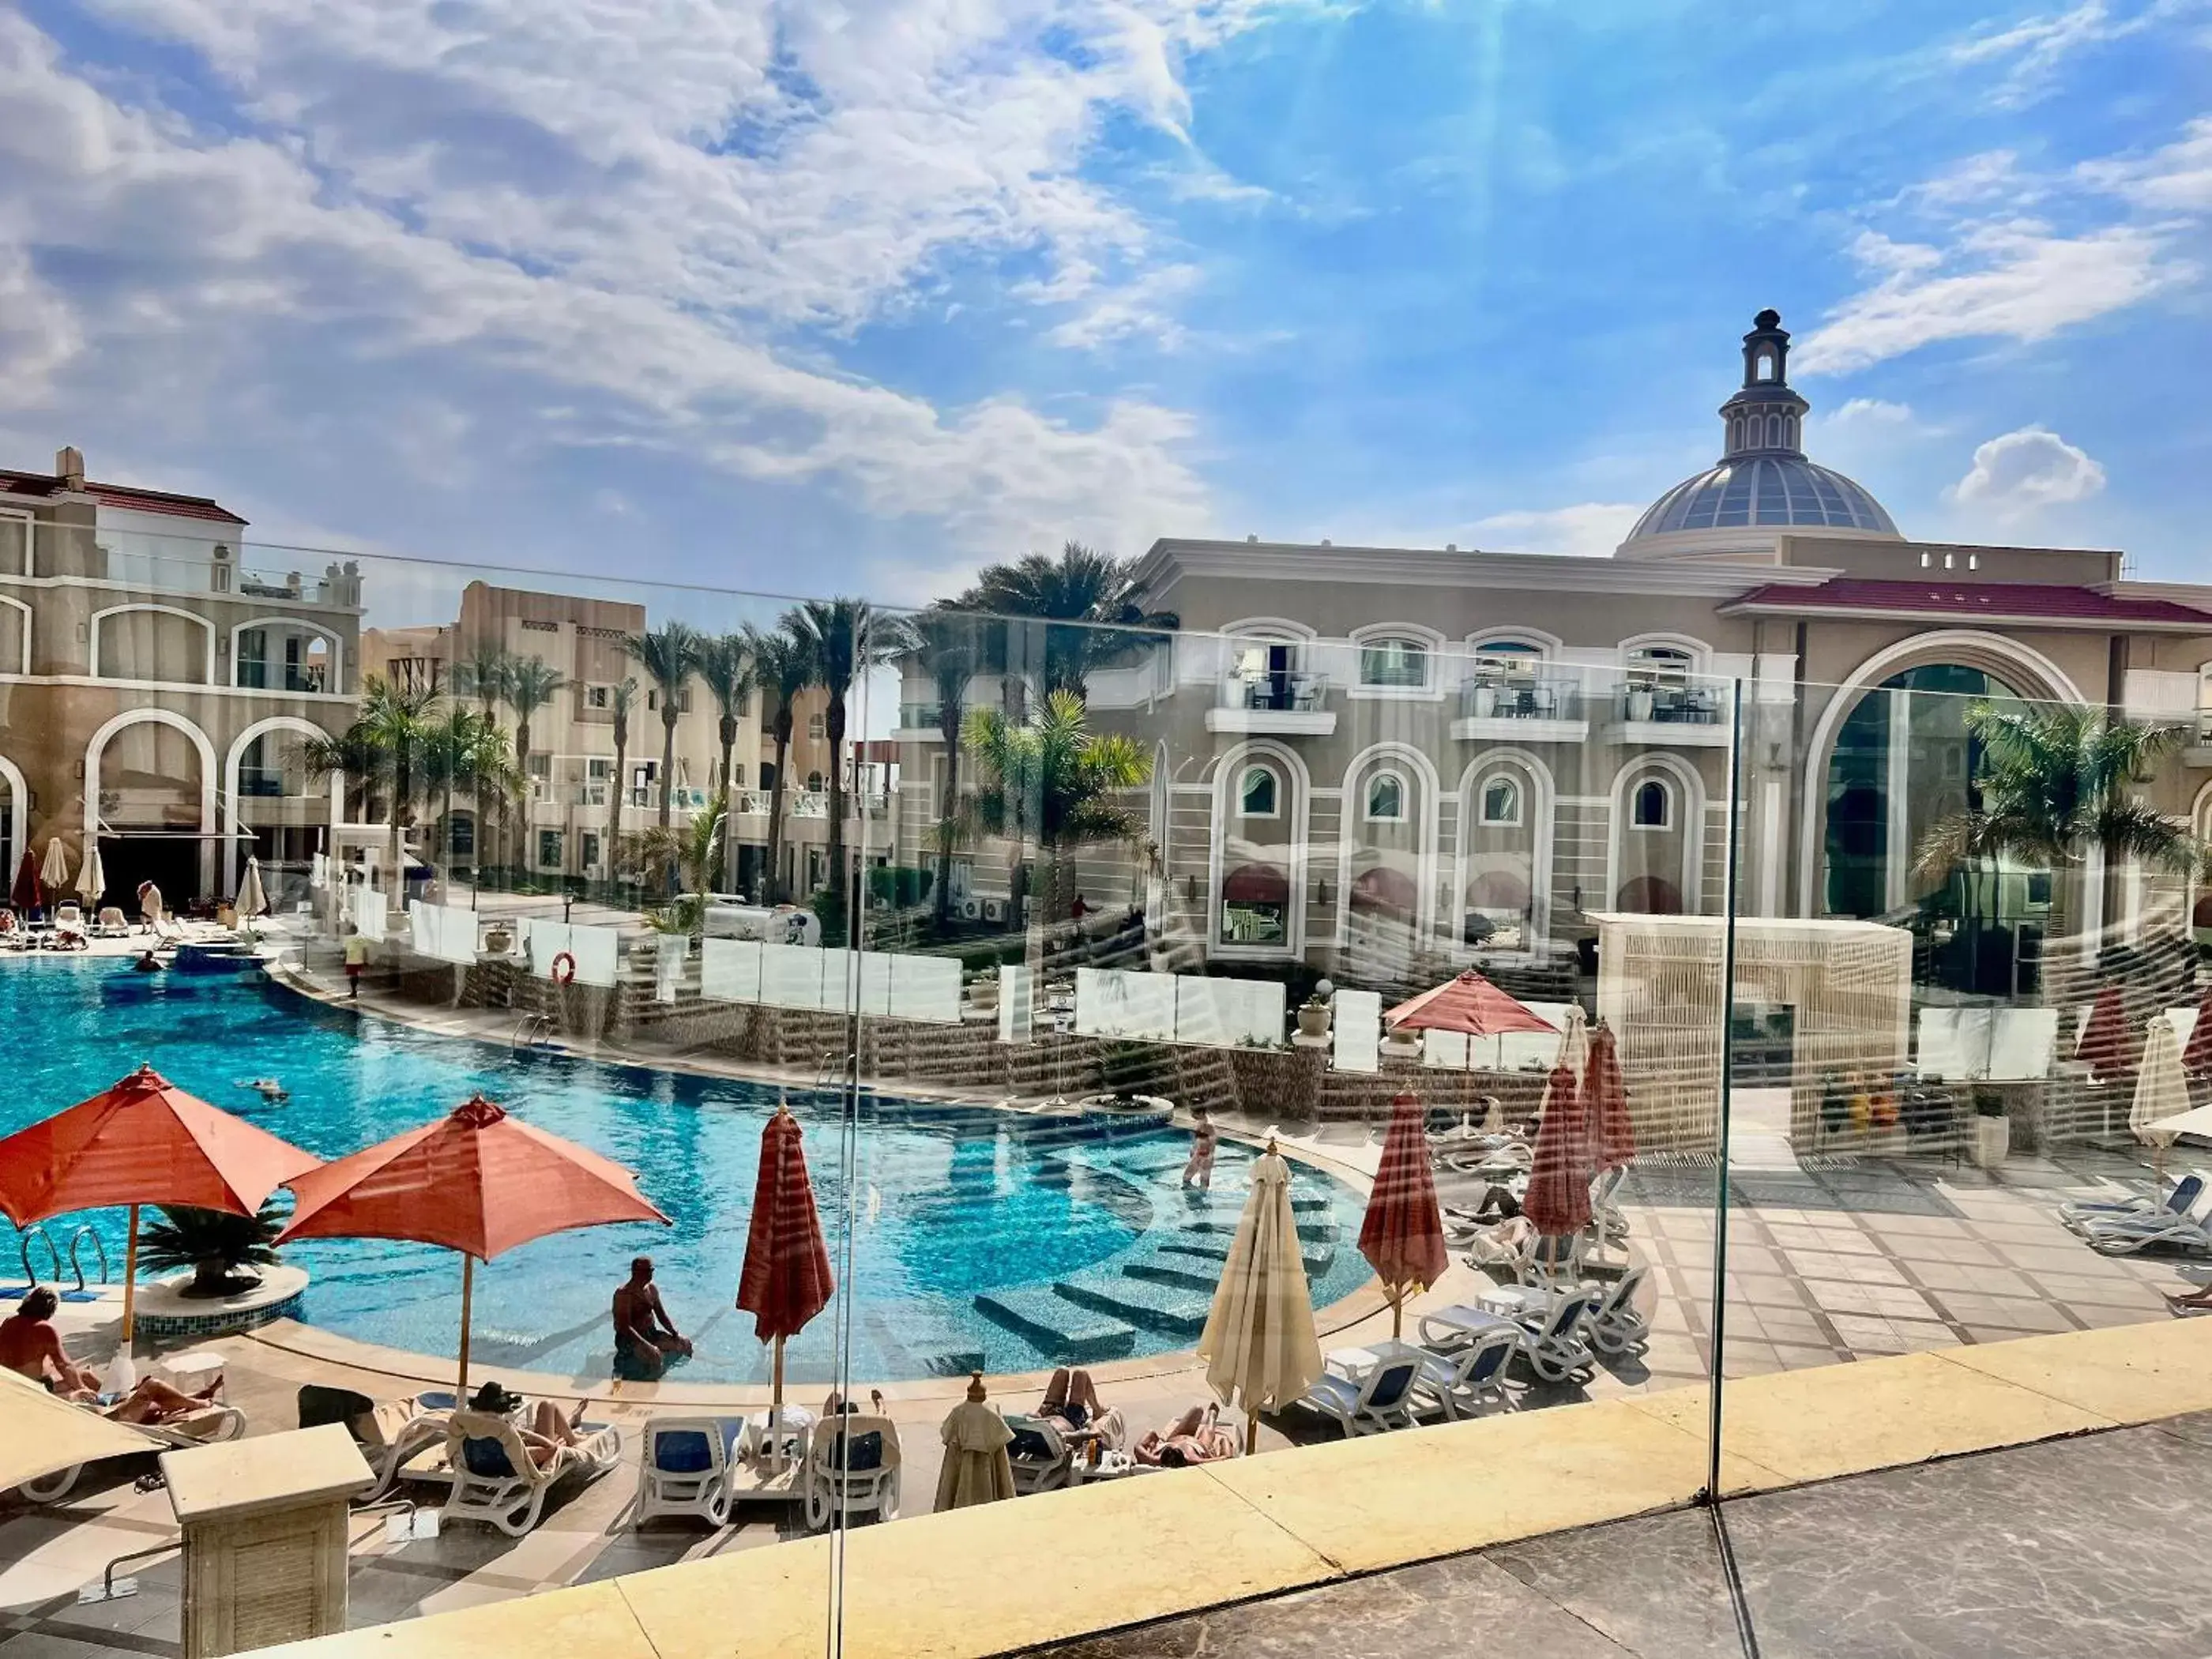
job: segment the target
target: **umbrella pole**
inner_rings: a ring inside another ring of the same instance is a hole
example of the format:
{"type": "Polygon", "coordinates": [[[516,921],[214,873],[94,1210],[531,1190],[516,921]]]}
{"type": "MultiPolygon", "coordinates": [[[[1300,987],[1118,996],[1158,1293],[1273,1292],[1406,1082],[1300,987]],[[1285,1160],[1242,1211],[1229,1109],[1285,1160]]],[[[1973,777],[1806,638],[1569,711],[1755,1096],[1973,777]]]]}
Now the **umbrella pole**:
{"type": "Polygon", "coordinates": [[[462,1285],[456,1400],[457,1407],[465,1407],[470,1361],[470,1340],[472,1292],[473,1256],[465,1252],[462,1285]]]}
{"type": "Polygon", "coordinates": [[[769,1457],[771,1470],[782,1468],[782,1433],[781,1412],[784,1388],[785,1337],[779,1335],[775,1339],[772,1360],[772,1398],[768,1425],[770,1437],[769,1457]]]}
{"type": "Polygon", "coordinates": [[[1402,1316],[1404,1296],[1402,1289],[1394,1290],[1391,1299],[1393,1322],[1392,1340],[1395,1342],[1402,1339],[1402,1316]]]}
{"type": "Polygon", "coordinates": [[[120,1332],[121,1352],[127,1356],[133,1347],[135,1328],[135,1285],[138,1244],[140,1206],[134,1203],[129,1206],[123,1309],[120,1332]]]}
{"type": "Polygon", "coordinates": [[[1244,1454],[1248,1456],[1255,1455],[1258,1427],[1258,1414],[1255,1407],[1248,1405],[1245,1411],[1246,1423],[1244,1454]]]}

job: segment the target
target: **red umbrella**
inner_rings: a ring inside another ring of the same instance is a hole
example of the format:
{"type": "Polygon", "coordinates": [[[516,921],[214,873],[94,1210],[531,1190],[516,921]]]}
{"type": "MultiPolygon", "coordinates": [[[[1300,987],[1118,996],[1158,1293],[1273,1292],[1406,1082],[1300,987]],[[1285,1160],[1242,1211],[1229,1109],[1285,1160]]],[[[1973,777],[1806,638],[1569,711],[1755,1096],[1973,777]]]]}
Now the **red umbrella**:
{"type": "Polygon", "coordinates": [[[736,1307],[755,1314],[757,1338],[773,1344],[772,1412],[781,1406],[785,1341],[799,1332],[830,1301],[836,1286],[811,1188],[799,1121],[781,1103],[764,1127],[754,1200],[736,1307]]]}
{"type": "Polygon", "coordinates": [[[1448,1264],[1448,1255],[1426,1140],[1423,1107],[1418,1097],[1409,1091],[1397,1095],[1358,1239],[1358,1248],[1392,1297],[1395,1340],[1401,1333],[1403,1300],[1415,1286],[1425,1290],[1441,1278],[1448,1264]]]}
{"type": "Polygon", "coordinates": [[[1464,1033],[1474,1036],[1491,1036],[1512,1032],[1556,1032],[1556,1027],[1479,974],[1470,969],[1390,1009],[1383,1018],[1391,1030],[1437,1030],[1464,1033]]]}
{"type": "Polygon", "coordinates": [[[27,844],[15,875],[10,893],[11,904],[18,910],[27,913],[40,908],[41,902],[41,885],[39,867],[33,852],[27,844]]]}
{"type": "Polygon", "coordinates": [[[108,1089],[75,1106],[0,1139],[0,1208],[20,1229],[65,1212],[118,1205],[130,1206],[122,1338],[126,1355],[133,1332],[138,1211],[143,1204],[177,1205],[252,1217],[276,1188],[318,1164],[315,1157],[175,1087],[147,1065],[108,1089]]]}
{"type": "Polygon", "coordinates": [[[1578,1233],[1591,1219],[1589,1158],[1589,1141],[1579,1103],[1576,1079],[1566,1066],[1554,1066],[1549,1076],[1533,1158],[1533,1166],[1522,1211],[1540,1235],[1565,1237],[1578,1233]]]}
{"type": "Polygon", "coordinates": [[[543,1236],[593,1225],[668,1218],[638,1192],[631,1172],[605,1157],[518,1120],[478,1094],[435,1122],[412,1129],[291,1181],[296,1209],[279,1243],[302,1237],[374,1237],[432,1243],[460,1251],[464,1261],[458,1389],[466,1395],[473,1264],[543,1236]]]}
{"type": "Polygon", "coordinates": [[[1636,1145],[1616,1039],[1610,1027],[1601,1023],[1593,1030],[1583,1086],[1584,1108],[1595,1151],[1594,1162],[1597,1170],[1629,1165],[1636,1157],[1636,1145]]]}
{"type": "Polygon", "coordinates": [[[2208,990],[2198,1008],[2189,1041],[2183,1055],[2183,1066],[2185,1073],[2195,1077],[2212,1069],[2212,990],[2208,990]]]}
{"type": "Polygon", "coordinates": [[[2141,1034],[2130,1025],[2119,986],[2108,981],[2099,992],[2080,1038],[2074,1057],[2089,1065],[2093,1077],[2102,1082],[2122,1077],[2134,1071],[2140,1052],[2141,1034]]]}

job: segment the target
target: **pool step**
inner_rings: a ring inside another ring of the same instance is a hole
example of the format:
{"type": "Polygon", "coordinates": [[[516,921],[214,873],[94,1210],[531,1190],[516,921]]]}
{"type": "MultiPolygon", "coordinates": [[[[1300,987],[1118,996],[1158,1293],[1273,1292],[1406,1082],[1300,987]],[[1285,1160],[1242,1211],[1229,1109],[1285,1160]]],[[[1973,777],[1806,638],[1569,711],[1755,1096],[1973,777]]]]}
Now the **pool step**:
{"type": "Polygon", "coordinates": [[[1195,1338],[1203,1330],[1212,1302],[1209,1294],[1133,1279],[1123,1279],[1106,1288],[1094,1288],[1064,1281],[1054,1283],[1054,1294],[1079,1306],[1130,1324],[1181,1337],[1195,1338]]]}
{"type": "Polygon", "coordinates": [[[988,1368],[988,1356],[972,1333],[963,1332],[951,1319],[908,1305],[893,1315],[878,1308],[866,1310],[864,1321],[884,1355],[901,1366],[897,1375],[955,1376],[988,1368]]]}
{"type": "MultiPolygon", "coordinates": [[[[1169,1241],[1158,1246],[1161,1256],[1187,1259],[1203,1265],[1194,1270],[1206,1274],[1209,1288],[1217,1282],[1231,1248],[1226,1241],[1169,1241]]],[[[1323,1275],[1333,1267],[1336,1253],[1335,1245],[1307,1243],[1302,1251],[1303,1266],[1310,1279],[1323,1275]]]]}
{"type": "MultiPolygon", "coordinates": [[[[1234,1237],[1238,1223],[1235,1217],[1200,1218],[1185,1223],[1181,1230],[1183,1233],[1225,1237],[1234,1237]]],[[[1334,1221],[1327,1218],[1301,1219],[1296,1223],[1296,1231],[1301,1240],[1308,1243],[1334,1243],[1338,1235],[1334,1221]]]]}
{"type": "Polygon", "coordinates": [[[1086,1363],[1131,1355],[1136,1345],[1137,1332],[1128,1323],[1051,1291],[1032,1288],[1011,1288],[976,1295],[972,1304],[986,1317],[1022,1336],[1064,1364],[1086,1363]]]}

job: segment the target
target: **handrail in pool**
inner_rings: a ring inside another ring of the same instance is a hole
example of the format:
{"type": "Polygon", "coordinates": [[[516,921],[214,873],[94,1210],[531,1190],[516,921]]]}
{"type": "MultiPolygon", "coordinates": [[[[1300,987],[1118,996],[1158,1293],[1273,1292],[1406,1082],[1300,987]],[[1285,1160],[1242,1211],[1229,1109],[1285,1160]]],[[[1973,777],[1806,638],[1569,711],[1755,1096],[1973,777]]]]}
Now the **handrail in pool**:
{"type": "MultiPolygon", "coordinates": [[[[20,1255],[27,1283],[35,1285],[40,1281],[32,1264],[31,1248],[33,1239],[43,1242],[48,1249],[52,1266],[51,1279],[58,1284],[63,1273],[61,1253],[44,1224],[35,1224],[27,1230],[19,1230],[20,1255]]],[[[80,1274],[79,1284],[82,1289],[82,1279],[80,1274]]]]}
{"type": "MultiPolygon", "coordinates": [[[[111,1271],[103,1241],[97,1231],[89,1224],[82,1224],[70,1236],[68,1256],[70,1265],[76,1275],[77,1290],[86,1289],[86,1275],[78,1258],[78,1251],[82,1242],[88,1238],[94,1245],[99,1264],[99,1283],[104,1285],[109,1282],[111,1271]]],[[[57,1255],[57,1269],[58,1274],[58,1255],[57,1255]]]]}

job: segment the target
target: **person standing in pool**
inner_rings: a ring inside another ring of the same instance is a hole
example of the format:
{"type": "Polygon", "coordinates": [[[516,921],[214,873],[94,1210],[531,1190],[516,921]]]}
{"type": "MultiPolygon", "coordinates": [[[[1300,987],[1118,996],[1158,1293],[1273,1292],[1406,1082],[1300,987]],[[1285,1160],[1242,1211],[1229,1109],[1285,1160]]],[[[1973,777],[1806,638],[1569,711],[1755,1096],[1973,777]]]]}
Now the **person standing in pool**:
{"type": "Polygon", "coordinates": [[[679,1333],[665,1310],[657,1285],[653,1283],[653,1264],[649,1256],[634,1258],[629,1276],[614,1292],[611,1309],[616,1348],[616,1374],[647,1382],[658,1378],[672,1356],[690,1356],[694,1345],[679,1333]]]}
{"type": "Polygon", "coordinates": [[[1206,1108],[1194,1108],[1194,1126],[1190,1152],[1181,1178],[1181,1185],[1187,1189],[1194,1182],[1203,1190],[1209,1190],[1214,1158],[1218,1136],[1206,1108]]]}

